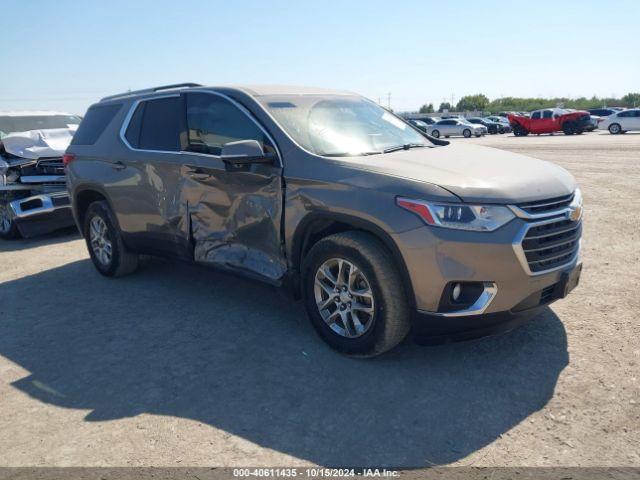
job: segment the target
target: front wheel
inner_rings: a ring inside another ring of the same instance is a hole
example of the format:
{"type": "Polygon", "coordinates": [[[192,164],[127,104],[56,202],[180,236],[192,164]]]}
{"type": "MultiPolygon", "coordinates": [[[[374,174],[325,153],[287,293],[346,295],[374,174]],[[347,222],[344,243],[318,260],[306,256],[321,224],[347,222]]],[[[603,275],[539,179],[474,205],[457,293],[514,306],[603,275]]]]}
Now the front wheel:
{"type": "Polygon", "coordinates": [[[389,253],[381,242],[371,235],[364,232],[351,231],[326,237],[313,246],[305,259],[302,272],[303,278],[303,295],[306,309],[313,326],[323,340],[333,348],[348,355],[375,356],[391,349],[404,339],[410,328],[410,309],[400,274],[389,253]]]}
{"type": "Polygon", "coordinates": [[[20,233],[14,220],[10,213],[8,204],[3,201],[0,204],[0,238],[7,239],[14,239],[20,237],[20,233]]]}
{"type": "Polygon", "coordinates": [[[434,138],[439,138],[440,136],[440,132],[437,130],[433,130],[431,134],[434,138]]]}
{"type": "Polygon", "coordinates": [[[136,270],[138,265],[138,255],[128,251],[124,244],[114,216],[106,201],[96,201],[89,205],[84,221],[83,231],[88,250],[95,267],[101,274],[110,277],[117,277],[129,274],[136,270]]]}
{"type": "Polygon", "coordinates": [[[616,123],[612,123],[608,128],[610,134],[620,134],[622,129],[620,125],[616,123]]]}
{"type": "Polygon", "coordinates": [[[463,136],[466,138],[470,138],[471,136],[471,131],[469,129],[465,129],[463,132],[463,136]]]}

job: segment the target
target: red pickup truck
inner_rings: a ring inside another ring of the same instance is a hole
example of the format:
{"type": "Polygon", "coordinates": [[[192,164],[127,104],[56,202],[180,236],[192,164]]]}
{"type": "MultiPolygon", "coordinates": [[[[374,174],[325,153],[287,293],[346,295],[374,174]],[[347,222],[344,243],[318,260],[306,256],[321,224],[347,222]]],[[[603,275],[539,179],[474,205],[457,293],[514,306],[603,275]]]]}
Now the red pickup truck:
{"type": "Polygon", "coordinates": [[[511,114],[507,116],[516,136],[525,136],[531,133],[535,134],[550,133],[561,131],[566,135],[581,134],[589,127],[590,115],[587,111],[570,111],[557,108],[551,109],[535,110],[529,117],[511,114]]]}

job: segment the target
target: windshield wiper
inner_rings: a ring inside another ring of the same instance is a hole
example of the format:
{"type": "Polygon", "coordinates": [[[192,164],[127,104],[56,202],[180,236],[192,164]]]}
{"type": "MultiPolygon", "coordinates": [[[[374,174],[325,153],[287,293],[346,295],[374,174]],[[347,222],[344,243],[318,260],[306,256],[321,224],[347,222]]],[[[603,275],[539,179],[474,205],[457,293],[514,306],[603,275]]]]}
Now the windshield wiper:
{"type": "Polygon", "coordinates": [[[356,154],[344,152],[345,153],[325,153],[321,154],[322,156],[329,157],[343,157],[360,156],[364,156],[380,154],[385,153],[386,152],[378,151],[371,151],[367,152],[361,152],[356,154]]]}
{"type": "Polygon", "coordinates": [[[383,153],[389,153],[401,150],[408,150],[412,148],[416,148],[425,147],[427,146],[425,144],[411,143],[407,144],[390,147],[388,148],[383,150],[383,153]]]}

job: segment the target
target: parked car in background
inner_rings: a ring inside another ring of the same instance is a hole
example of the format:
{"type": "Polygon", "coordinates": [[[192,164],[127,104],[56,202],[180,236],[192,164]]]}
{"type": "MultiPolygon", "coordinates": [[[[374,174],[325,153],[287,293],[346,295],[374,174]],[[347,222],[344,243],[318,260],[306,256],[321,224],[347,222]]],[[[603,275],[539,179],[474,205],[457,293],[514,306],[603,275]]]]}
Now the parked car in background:
{"type": "Polygon", "coordinates": [[[612,134],[626,133],[628,131],[640,130],[640,108],[635,108],[619,111],[604,118],[602,122],[600,123],[599,128],[608,130],[612,134]]]}
{"type": "Polygon", "coordinates": [[[429,138],[373,102],[349,92],[286,86],[204,87],[186,83],[111,96],[90,107],[65,156],[74,215],[97,271],[110,278],[134,272],[140,254],[168,255],[234,272],[287,288],[294,298],[302,297],[310,319],[320,336],[332,347],[348,354],[372,357],[400,344],[413,325],[415,334],[445,339],[470,337],[509,330],[557,299],[562,298],[577,285],[580,276],[581,196],[573,177],[559,165],[500,150],[472,145],[455,145],[429,138]]]}
{"type": "Polygon", "coordinates": [[[469,123],[477,125],[482,125],[486,127],[489,134],[496,134],[500,133],[501,128],[501,124],[497,122],[494,122],[490,120],[478,117],[467,117],[465,120],[469,123]]]}
{"type": "Polygon", "coordinates": [[[508,118],[503,117],[499,116],[495,115],[497,116],[490,116],[486,117],[488,120],[499,123],[501,127],[499,130],[499,133],[510,133],[512,130],[511,126],[510,126],[508,118]]]}
{"type": "Polygon", "coordinates": [[[27,237],[74,225],[67,191],[62,155],[68,146],[81,118],[67,113],[53,112],[0,112],[0,237],[4,238],[27,237]]]}
{"type": "Polygon", "coordinates": [[[467,139],[473,135],[479,137],[487,133],[488,129],[483,125],[474,125],[458,118],[447,118],[428,126],[427,133],[436,138],[443,136],[447,138],[451,136],[463,136],[467,139]]]}
{"type": "Polygon", "coordinates": [[[415,126],[417,128],[426,133],[427,132],[428,124],[421,120],[417,120],[409,119],[408,122],[415,126]]]}
{"type": "Polygon", "coordinates": [[[587,111],[592,115],[601,117],[605,117],[617,112],[618,110],[611,108],[597,108],[595,109],[588,109],[587,111]]]}
{"type": "Polygon", "coordinates": [[[531,133],[535,134],[552,133],[560,131],[564,132],[566,135],[581,134],[587,129],[590,122],[590,116],[588,112],[584,111],[570,111],[556,108],[532,111],[529,117],[517,115],[509,115],[508,119],[516,136],[525,136],[531,133]]]}
{"type": "Polygon", "coordinates": [[[596,115],[590,115],[589,122],[585,127],[585,131],[591,132],[598,128],[600,121],[601,123],[603,119],[604,118],[596,115]]]}

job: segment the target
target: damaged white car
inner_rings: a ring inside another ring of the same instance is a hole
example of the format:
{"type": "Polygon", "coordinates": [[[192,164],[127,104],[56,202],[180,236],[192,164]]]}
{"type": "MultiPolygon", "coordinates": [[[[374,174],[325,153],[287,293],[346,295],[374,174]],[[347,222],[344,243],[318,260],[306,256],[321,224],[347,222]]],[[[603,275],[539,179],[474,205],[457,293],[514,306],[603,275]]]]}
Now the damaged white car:
{"type": "Polygon", "coordinates": [[[0,238],[29,237],[74,225],[66,185],[63,160],[63,155],[73,136],[81,120],[79,116],[55,112],[0,112],[0,238]]]}

